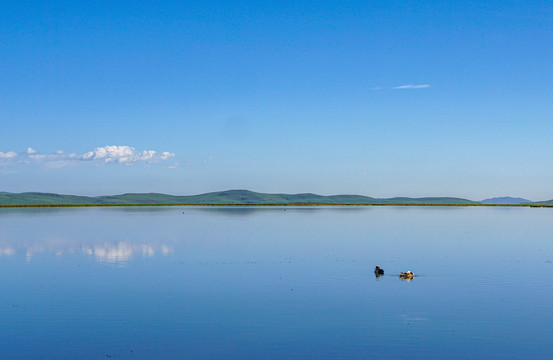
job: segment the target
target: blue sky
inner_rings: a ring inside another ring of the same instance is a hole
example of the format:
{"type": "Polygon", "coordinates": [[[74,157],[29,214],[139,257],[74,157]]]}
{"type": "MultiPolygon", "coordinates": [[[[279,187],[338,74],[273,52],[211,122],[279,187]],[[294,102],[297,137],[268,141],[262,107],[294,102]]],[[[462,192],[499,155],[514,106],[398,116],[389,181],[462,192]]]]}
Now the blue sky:
{"type": "Polygon", "coordinates": [[[0,7],[0,192],[42,191],[90,195],[130,192],[160,192],[180,195],[239,188],[267,192],[338,194],[352,193],[378,197],[401,196],[458,196],[477,200],[493,196],[520,196],[535,200],[553,199],[553,19],[553,4],[545,1],[219,1],[47,2],[33,1],[3,2],[0,7]]]}

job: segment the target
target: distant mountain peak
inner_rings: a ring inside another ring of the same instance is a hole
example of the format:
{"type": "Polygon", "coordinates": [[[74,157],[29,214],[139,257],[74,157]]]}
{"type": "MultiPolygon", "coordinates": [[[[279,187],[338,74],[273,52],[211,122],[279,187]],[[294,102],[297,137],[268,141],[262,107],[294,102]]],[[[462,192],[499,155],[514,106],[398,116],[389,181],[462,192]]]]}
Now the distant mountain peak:
{"type": "Polygon", "coordinates": [[[486,199],[481,201],[482,204],[510,204],[514,205],[519,204],[525,204],[533,202],[527,199],[506,196],[504,197],[497,197],[486,199]]]}

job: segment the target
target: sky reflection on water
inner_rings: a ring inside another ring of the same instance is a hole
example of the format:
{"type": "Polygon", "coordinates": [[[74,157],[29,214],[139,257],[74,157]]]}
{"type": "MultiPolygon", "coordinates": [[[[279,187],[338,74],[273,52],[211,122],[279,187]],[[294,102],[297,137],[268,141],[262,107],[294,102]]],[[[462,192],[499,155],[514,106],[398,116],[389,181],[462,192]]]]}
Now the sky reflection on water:
{"type": "MultiPolygon", "coordinates": [[[[48,244],[48,240],[43,242],[39,240],[38,243],[22,248],[21,252],[25,253],[25,257],[29,261],[38,254],[49,253],[59,256],[66,254],[73,254],[80,252],[94,257],[100,262],[114,263],[122,265],[136,256],[149,257],[153,256],[157,253],[164,255],[170,254],[174,251],[172,246],[160,244],[137,244],[130,242],[107,243],[89,244],[74,244],[74,241],[64,242],[56,241],[48,244]]],[[[0,247],[0,256],[12,256],[17,254],[18,250],[15,246],[4,245],[0,247]]]]}
{"type": "MultiPolygon", "coordinates": [[[[47,210],[41,209],[17,209],[13,211],[4,208],[0,215],[4,215],[11,223],[0,237],[0,256],[12,256],[23,253],[28,261],[40,254],[53,254],[57,256],[80,253],[90,255],[100,262],[112,263],[120,265],[124,265],[135,257],[150,257],[156,255],[168,255],[174,251],[174,245],[171,240],[160,241],[156,239],[139,239],[129,238],[128,231],[120,233],[112,223],[108,229],[102,229],[102,224],[96,223],[97,217],[90,217],[90,212],[85,210],[75,217],[73,213],[78,209],[60,209],[47,210]],[[53,219],[54,213],[60,216],[69,215],[61,224],[47,224],[53,219]],[[95,224],[100,225],[100,228],[93,228],[95,224]],[[31,223],[33,228],[27,228],[31,223]],[[78,233],[82,230],[83,234],[78,233]]],[[[122,208],[117,214],[137,213],[126,208],[122,208]]],[[[157,208],[149,208],[138,213],[156,213],[157,208]]],[[[162,213],[168,209],[161,209],[162,213]]]]}
{"type": "Polygon", "coordinates": [[[551,346],[553,313],[551,282],[553,247],[550,209],[502,208],[316,208],[175,208],[71,209],[31,211],[22,210],[0,210],[0,335],[0,358],[103,358],[107,355],[125,359],[170,358],[442,358],[552,358],[551,346]],[[411,282],[397,278],[399,271],[413,270],[417,275],[411,282]],[[372,272],[377,263],[387,272],[377,280],[372,272]]]}

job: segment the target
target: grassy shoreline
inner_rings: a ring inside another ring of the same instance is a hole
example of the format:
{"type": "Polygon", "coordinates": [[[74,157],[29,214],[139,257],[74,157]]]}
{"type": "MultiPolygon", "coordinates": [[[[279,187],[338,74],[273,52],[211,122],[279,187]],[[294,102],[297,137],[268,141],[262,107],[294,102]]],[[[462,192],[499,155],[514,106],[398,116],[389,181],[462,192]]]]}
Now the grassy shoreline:
{"type": "Polygon", "coordinates": [[[438,204],[395,203],[397,204],[389,203],[324,203],[231,203],[227,204],[217,203],[212,203],[158,204],[138,203],[136,204],[0,204],[0,208],[38,208],[61,207],[155,207],[166,206],[197,207],[278,207],[326,206],[330,207],[343,206],[361,206],[365,207],[374,206],[398,206],[403,207],[407,206],[440,207],[524,207],[553,208],[553,204],[480,204],[476,203],[472,204],[438,204]]]}

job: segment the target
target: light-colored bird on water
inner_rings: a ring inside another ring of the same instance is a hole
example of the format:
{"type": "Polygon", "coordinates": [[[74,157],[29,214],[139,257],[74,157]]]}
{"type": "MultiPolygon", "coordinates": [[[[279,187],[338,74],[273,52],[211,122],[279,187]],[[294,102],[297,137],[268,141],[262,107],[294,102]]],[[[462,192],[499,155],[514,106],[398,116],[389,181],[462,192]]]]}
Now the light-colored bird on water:
{"type": "Polygon", "coordinates": [[[403,279],[412,279],[416,276],[415,275],[412,271],[408,271],[406,272],[401,272],[399,275],[400,278],[403,279]]]}

